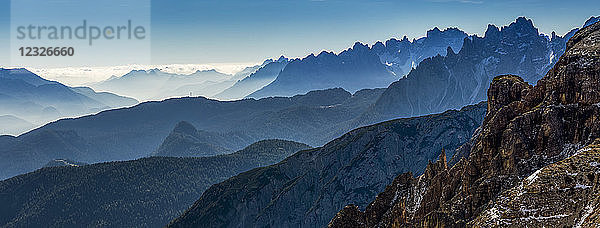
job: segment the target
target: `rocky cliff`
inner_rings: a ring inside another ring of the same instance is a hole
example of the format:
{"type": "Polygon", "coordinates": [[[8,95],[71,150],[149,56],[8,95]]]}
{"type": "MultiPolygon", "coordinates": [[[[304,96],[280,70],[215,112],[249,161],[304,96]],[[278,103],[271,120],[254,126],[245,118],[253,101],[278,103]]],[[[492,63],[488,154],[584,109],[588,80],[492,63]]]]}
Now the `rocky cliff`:
{"type": "Polygon", "coordinates": [[[533,87],[518,77],[510,75],[495,77],[488,92],[488,110],[481,130],[472,143],[468,157],[464,157],[450,168],[442,155],[437,162],[428,165],[424,174],[415,178],[406,174],[400,175],[362,213],[357,206],[348,206],[338,213],[329,225],[333,227],[369,227],[373,226],[394,227],[412,226],[421,227],[507,226],[560,227],[581,224],[591,226],[598,221],[597,196],[597,169],[598,163],[597,146],[591,145],[600,135],[600,33],[600,22],[578,31],[567,44],[566,52],[548,74],[533,87]]]}

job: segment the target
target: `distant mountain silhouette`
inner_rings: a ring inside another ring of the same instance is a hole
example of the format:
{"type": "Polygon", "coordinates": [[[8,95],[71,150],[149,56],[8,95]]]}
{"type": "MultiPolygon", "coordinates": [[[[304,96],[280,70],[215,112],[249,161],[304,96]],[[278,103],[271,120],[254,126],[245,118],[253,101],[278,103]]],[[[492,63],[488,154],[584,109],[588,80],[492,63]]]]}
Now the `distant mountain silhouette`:
{"type": "Polygon", "coordinates": [[[168,98],[189,96],[190,92],[194,96],[203,96],[207,97],[212,96],[220,92],[233,85],[235,82],[230,75],[225,74],[212,70],[197,71],[188,75],[184,75],[164,72],[159,69],[152,69],[148,70],[134,70],[120,77],[113,77],[105,81],[91,85],[94,89],[102,91],[109,91],[118,94],[133,97],[143,101],[152,100],[162,100],[168,98]]]}
{"type": "Polygon", "coordinates": [[[37,126],[25,120],[16,117],[11,115],[3,115],[1,116],[0,117],[0,126],[2,126],[2,134],[17,135],[22,134],[20,133],[26,132],[36,127],[37,126]]]}
{"type": "Polygon", "coordinates": [[[218,99],[229,100],[241,99],[256,91],[273,82],[288,63],[288,59],[282,56],[277,61],[269,60],[265,61],[264,65],[255,72],[243,79],[237,82],[231,87],[214,96],[218,99]]]}
{"type": "Polygon", "coordinates": [[[394,81],[398,79],[385,65],[381,63],[379,57],[365,45],[357,42],[353,47],[343,52],[338,55],[331,52],[322,52],[317,55],[310,55],[304,59],[292,60],[283,70],[272,83],[253,93],[247,96],[253,98],[258,98],[280,96],[292,96],[296,94],[301,94],[313,90],[333,88],[339,87],[351,92],[366,88],[374,88],[385,87],[394,81]]]}
{"type": "Polygon", "coordinates": [[[163,142],[153,156],[180,157],[204,157],[232,153],[233,151],[227,148],[236,148],[240,146],[236,138],[225,135],[203,131],[199,131],[192,125],[186,121],[182,121],[176,125],[174,129],[170,134],[163,142]],[[226,149],[220,145],[227,145],[226,149]]]}
{"type": "Polygon", "coordinates": [[[0,116],[4,116],[5,121],[9,116],[14,120],[0,124],[0,134],[10,134],[17,135],[32,129],[33,128],[58,119],[62,117],[72,117],[90,114],[104,110],[114,108],[118,108],[137,104],[136,100],[109,93],[98,93],[89,88],[83,87],[72,88],[54,81],[46,80],[35,74],[25,69],[6,69],[0,68],[0,112],[0,116]],[[22,119],[20,121],[14,118],[22,119]]]}
{"type": "Polygon", "coordinates": [[[423,59],[440,54],[445,55],[448,46],[460,50],[463,40],[468,34],[454,28],[441,31],[436,28],[428,32],[426,37],[411,41],[405,38],[401,40],[391,39],[384,43],[378,42],[371,47],[358,42],[352,47],[338,54],[324,51],[316,55],[311,54],[305,58],[291,61],[271,84],[247,96],[257,98],[279,96],[291,96],[315,90],[339,87],[351,92],[368,88],[379,88],[386,87],[391,83],[401,78],[405,75],[423,59]]]}
{"type": "Polygon", "coordinates": [[[0,138],[0,145],[4,140],[5,146],[0,146],[0,178],[6,178],[38,169],[50,160],[60,158],[90,163],[120,160],[130,160],[148,156],[155,152],[161,155],[164,151],[159,149],[161,142],[165,141],[163,149],[168,147],[170,140],[165,140],[180,121],[187,121],[201,132],[193,141],[185,141],[186,137],[176,138],[175,148],[182,142],[209,142],[214,146],[212,154],[238,150],[259,140],[276,138],[296,141],[315,146],[321,145],[355,127],[351,120],[367,110],[379,97],[383,90],[365,90],[352,94],[341,89],[329,89],[291,97],[239,100],[241,101],[217,101],[200,97],[171,99],[159,102],[146,102],[133,107],[102,112],[98,114],[79,118],[59,120],[17,137],[0,138]]]}

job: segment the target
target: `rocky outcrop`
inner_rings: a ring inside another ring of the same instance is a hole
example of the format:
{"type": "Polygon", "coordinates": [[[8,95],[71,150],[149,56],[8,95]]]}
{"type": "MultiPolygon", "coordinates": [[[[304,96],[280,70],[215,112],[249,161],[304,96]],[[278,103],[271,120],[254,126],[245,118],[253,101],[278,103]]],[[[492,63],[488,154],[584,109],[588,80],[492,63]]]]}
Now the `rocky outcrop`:
{"type": "MultiPolygon", "coordinates": [[[[443,160],[427,167],[432,171],[407,181],[397,181],[398,185],[390,187],[369,205],[389,205],[384,207],[367,207],[366,212],[356,212],[351,207],[339,213],[330,223],[330,227],[341,227],[347,224],[365,224],[360,226],[376,226],[395,227],[402,226],[443,227],[486,226],[493,222],[504,221],[497,218],[505,218],[511,221],[522,221],[534,218],[539,220],[530,224],[573,225],[584,219],[583,223],[590,222],[598,212],[594,207],[594,195],[575,200],[576,196],[586,192],[574,190],[572,195],[565,193],[554,195],[550,192],[560,187],[578,187],[564,178],[552,179],[550,170],[564,168],[565,172],[593,173],[597,156],[586,149],[577,153],[578,149],[590,144],[600,136],[600,22],[578,31],[567,44],[567,50],[551,71],[532,88],[515,76],[499,76],[494,79],[488,93],[488,111],[480,131],[472,144],[468,157],[463,158],[449,169],[440,169],[443,160]],[[519,205],[535,208],[554,205],[552,199],[561,195],[567,202],[562,209],[548,209],[544,211],[534,212],[512,213],[509,209],[515,209],[519,205]],[[518,198],[505,199],[517,194],[521,191],[528,191],[521,196],[525,202],[517,202],[518,198]],[[368,221],[370,214],[384,215],[368,221]],[[536,184],[540,187],[547,185],[554,188],[538,188],[529,185],[536,184]],[[391,194],[395,196],[392,200],[385,196],[391,194]],[[519,185],[525,181],[524,190],[519,185]],[[555,223],[541,223],[548,220],[555,223]],[[545,177],[537,179],[540,174],[545,177]]],[[[595,175],[572,180],[593,187],[597,181],[595,175]]],[[[396,179],[404,179],[405,174],[396,179]]]]}
{"type": "Polygon", "coordinates": [[[503,226],[526,227],[594,227],[600,224],[598,215],[600,211],[600,154],[600,140],[593,144],[578,151],[574,156],[559,162],[555,163],[536,171],[513,188],[502,193],[496,198],[494,203],[468,225],[475,227],[496,227],[503,226]]]}

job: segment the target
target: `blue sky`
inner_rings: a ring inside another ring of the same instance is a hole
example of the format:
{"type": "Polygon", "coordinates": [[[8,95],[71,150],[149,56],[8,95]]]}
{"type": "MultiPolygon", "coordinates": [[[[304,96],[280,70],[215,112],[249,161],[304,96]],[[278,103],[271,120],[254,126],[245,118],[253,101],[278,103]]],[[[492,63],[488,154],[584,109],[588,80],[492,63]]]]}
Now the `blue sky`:
{"type": "MultiPolygon", "coordinates": [[[[506,25],[519,16],[525,16],[532,19],[541,32],[548,33],[555,31],[559,34],[563,34],[575,27],[581,26],[585,20],[592,16],[600,15],[600,4],[595,0],[513,0],[501,1],[479,0],[407,0],[403,1],[381,0],[264,0],[257,1],[228,0],[151,0],[152,64],[189,63],[224,63],[259,62],[266,58],[282,55],[298,57],[323,50],[339,51],[350,46],[356,41],[369,43],[394,37],[401,37],[405,35],[411,38],[423,36],[427,30],[436,27],[458,27],[470,34],[482,34],[487,24],[506,25]]],[[[4,45],[0,46],[0,53],[8,53],[9,25],[9,0],[0,0],[1,9],[0,14],[0,40],[4,45]]],[[[0,65],[6,65],[8,58],[5,54],[0,57],[0,65]]]]}

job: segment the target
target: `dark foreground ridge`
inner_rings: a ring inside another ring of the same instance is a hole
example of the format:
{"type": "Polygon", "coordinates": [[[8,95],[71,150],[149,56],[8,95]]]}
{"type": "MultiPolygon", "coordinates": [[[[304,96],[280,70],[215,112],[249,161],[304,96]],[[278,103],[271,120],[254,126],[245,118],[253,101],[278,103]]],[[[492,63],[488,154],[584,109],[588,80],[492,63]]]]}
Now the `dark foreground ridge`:
{"type": "Polygon", "coordinates": [[[304,144],[281,140],[265,140],[253,144],[244,149],[232,154],[199,158],[187,158],[155,157],[123,162],[114,162],[90,165],[45,168],[0,182],[0,227],[162,227],[185,210],[209,187],[241,172],[275,163],[298,151],[311,148],[304,144]]]}

